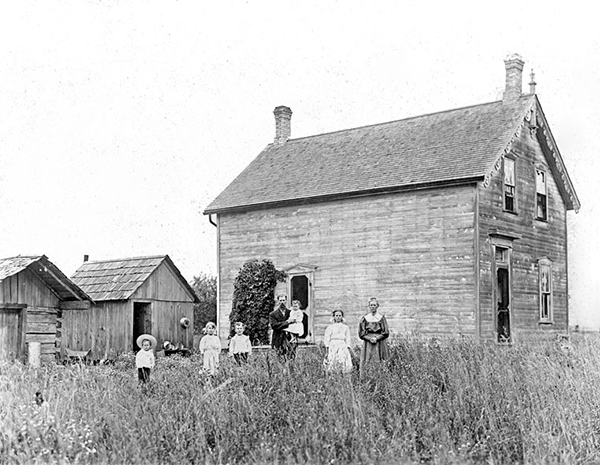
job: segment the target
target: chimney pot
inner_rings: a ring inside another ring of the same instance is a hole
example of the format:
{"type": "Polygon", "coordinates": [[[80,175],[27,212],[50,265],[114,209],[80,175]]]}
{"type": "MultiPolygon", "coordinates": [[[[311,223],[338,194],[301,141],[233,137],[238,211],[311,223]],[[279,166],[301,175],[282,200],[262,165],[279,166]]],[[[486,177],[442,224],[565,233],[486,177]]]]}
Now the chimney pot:
{"type": "Polygon", "coordinates": [[[89,259],[89,255],[85,254],[83,257],[83,262],[87,262],[89,259]]]}
{"type": "Polygon", "coordinates": [[[517,54],[511,54],[505,58],[506,79],[505,90],[503,96],[503,102],[509,102],[514,101],[522,95],[522,73],[525,62],[521,56],[517,54]]]}
{"type": "Polygon", "coordinates": [[[289,107],[285,106],[277,106],[273,112],[275,116],[276,128],[276,132],[274,142],[278,144],[282,144],[289,140],[291,135],[291,121],[292,111],[289,107]]]}

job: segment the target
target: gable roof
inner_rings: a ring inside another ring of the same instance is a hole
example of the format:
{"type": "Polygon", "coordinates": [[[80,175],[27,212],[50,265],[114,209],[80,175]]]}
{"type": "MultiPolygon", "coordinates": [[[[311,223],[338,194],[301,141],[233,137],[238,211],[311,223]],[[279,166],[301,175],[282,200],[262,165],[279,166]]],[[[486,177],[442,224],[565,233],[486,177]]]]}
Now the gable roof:
{"type": "Polygon", "coordinates": [[[532,107],[539,107],[536,95],[529,94],[509,102],[499,101],[414,117],[390,122],[290,140],[281,144],[270,143],[248,166],[205,210],[204,214],[272,207],[286,204],[371,194],[460,182],[471,182],[483,180],[493,171],[498,159],[504,156],[506,149],[519,131],[532,107]]]}
{"type": "Polygon", "coordinates": [[[9,277],[17,274],[25,270],[28,270],[41,280],[61,301],[86,300],[92,300],[87,294],[66,276],[44,255],[38,255],[26,256],[21,255],[13,257],[0,259],[0,282],[9,277]]]}
{"type": "Polygon", "coordinates": [[[199,300],[191,286],[183,277],[168,255],[152,256],[84,262],[74,273],[72,280],[90,295],[95,301],[118,300],[128,300],[160,265],[164,263],[169,267],[183,287],[196,304],[199,300]]]}

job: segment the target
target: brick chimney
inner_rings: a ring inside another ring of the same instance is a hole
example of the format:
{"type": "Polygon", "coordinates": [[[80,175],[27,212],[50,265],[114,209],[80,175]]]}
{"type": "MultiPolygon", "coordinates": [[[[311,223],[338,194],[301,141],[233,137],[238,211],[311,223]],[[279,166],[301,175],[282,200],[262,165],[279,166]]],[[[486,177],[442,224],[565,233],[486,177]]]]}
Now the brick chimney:
{"type": "Polygon", "coordinates": [[[504,59],[506,72],[506,81],[505,90],[503,94],[503,102],[512,102],[519,98],[522,94],[522,73],[525,62],[519,54],[511,54],[504,59]]]}
{"type": "Polygon", "coordinates": [[[274,141],[277,144],[282,144],[286,142],[290,138],[291,134],[291,121],[292,111],[289,107],[283,106],[277,106],[273,112],[275,116],[276,128],[276,133],[274,141]]]}

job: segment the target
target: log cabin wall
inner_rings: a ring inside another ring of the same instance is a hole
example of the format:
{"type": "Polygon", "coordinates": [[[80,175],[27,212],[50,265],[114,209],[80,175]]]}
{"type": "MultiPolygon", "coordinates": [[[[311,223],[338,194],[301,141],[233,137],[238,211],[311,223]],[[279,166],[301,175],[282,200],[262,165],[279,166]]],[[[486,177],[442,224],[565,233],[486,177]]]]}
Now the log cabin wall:
{"type": "Polygon", "coordinates": [[[30,271],[26,269],[16,274],[5,278],[0,284],[0,303],[27,304],[25,323],[26,330],[25,337],[25,343],[34,342],[41,342],[41,359],[50,360],[55,359],[56,345],[57,315],[59,303],[59,299],[44,283],[30,271]]]}
{"type": "Polygon", "coordinates": [[[356,340],[359,319],[367,310],[367,300],[373,296],[377,297],[393,333],[410,331],[441,335],[457,334],[474,335],[476,326],[475,259],[475,210],[476,184],[340,200],[236,213],[221,213],[218,218],[219,282],[219,337],[227,338],[234,280],[244,262],[250,259],[270,259],[279,270],[303,263],[317,266],[314,276],[315,318],[314,328],[317,341],[321,340],[333,310],[340,308],[345,311],[347,321],[356,340]]]}
{"type": "Polygon", "coordinates": [[[540,329],[546,333],[568,332],[567,259],[567,225],[565,205],[537,138],[524,128],[512,146],[511,156],[515,157],[517,213],[503,212],[503,170],[501,166],[494,174],[488,187],[479,189],[479,246],[481,334],[483,338],[493,338],[495,329],[494,314],[495,310],[492,298],[494,285],[492,247],[488,231],[496,229],[505,231],[519,237],[513,241],[512,270],[512,334],[515,340],[540,334],[540,329]],[[554,320],[553,324],[540,323],[538,261],[542,256],[552,260],[552,291],[554,320]],[[536,167],[545,170],[547,177],[547,199],[548,221],[536,220],[536,167]]]}

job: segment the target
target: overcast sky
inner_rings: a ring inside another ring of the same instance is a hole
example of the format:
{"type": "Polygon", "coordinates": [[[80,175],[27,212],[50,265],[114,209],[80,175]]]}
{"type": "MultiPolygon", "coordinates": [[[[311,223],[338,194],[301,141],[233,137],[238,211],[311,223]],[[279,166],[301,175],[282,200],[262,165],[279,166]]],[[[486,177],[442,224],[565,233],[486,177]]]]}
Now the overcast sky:
{"type": "Polygon", "coordinates": [[[201,272],[216,273],[215,229],[201,212],[274,137],[274,106],[291,106],[293,138],[387,121],[500,99],[504,84],[504,58],[515,51],[525,59],[524,91],[532,68],[536,73],[537,92],[583,207],[578,214],[569,213],[571,323],[600,328],[600,304],[595,292],[600,288],[600,250],[598,180],[600,169],[600,34],[592,2],[495,2],[491,8],[485,2],[221,1],[168,1],[0,0],[0,257],[43,253],[70,277],[87,253],[92,260],[168,253],[188,280],[201,272]]]}

